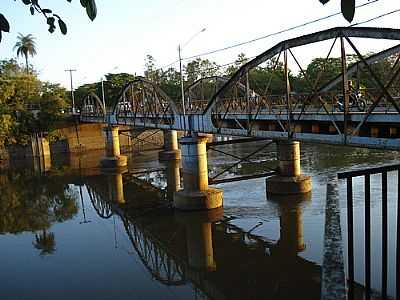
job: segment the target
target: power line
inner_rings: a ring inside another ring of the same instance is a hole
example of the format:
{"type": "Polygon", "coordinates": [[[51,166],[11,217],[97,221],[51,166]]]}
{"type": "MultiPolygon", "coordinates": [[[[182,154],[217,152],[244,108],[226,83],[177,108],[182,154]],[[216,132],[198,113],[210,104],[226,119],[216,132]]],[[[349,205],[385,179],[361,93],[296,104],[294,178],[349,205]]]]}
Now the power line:
{"type": "MultiPolygon", "coordinates": [[[[347,27],[352,27],[365,24],[379,19],[393,14],[399,12],[400,12],[400,9],[396,9],[396,10],[391,11],[363,21],[350,25],[347,27]]],[[[219,69],[232,65],[236,63],[236,61],[235,61],[221,65],[217,65],[216,67],[205,69],[204,71],[212,70],[216,68],[219,69]]],[[[166,66],[168,67],[179,61],[176,61],[166,66]]],[[[254,56],[249,58],[247,59],[250,60],[256,57],[257,56],[254,56]]],[[[379,0],[375,0],[377,1],[379,0]]]]}
{"type": "Polygon", "coordinates": [[[70,76],[71,95],[72,101],[72,112],[74,115],[75,111],[75,102],[74,97],[73,82],[73,78],[72,73],[78,71],[75,69],[68,69],[66,70],[65,71],[65,72],[69,72],[70,76]]]}
{"type": "MultiPolygon", "coordinates": [[[[288,28],[272,33],[259,37],[246,41],[238,43],[232,45],[217,49],[205,52],[187,57],[181,59],[183,60],[187,60],[209,55],[228,50],[241,46],[259,41],[260,40],[264,39],[294,30],[312,24],[331,18],[343,13],[339,12],[333,14],[316,19],[297,25],[288,28]]],[[[356,8],[360,8],[377,2],[380,0],[373,0],[356,6],[356,8]]],[[[177,60],[165,66],[168,67],[178,62],[180,60],[177,60]]]]}
{"type": "MultiPolygon", "coordinates": [[[[363,21],[350,25],[347,27],[352,27],[365,24],[382,18],[393,14],[399,12],[400,12],[400,9],[396,9],[396,10],[391,11],[363,21]]],[[[221,69],[221,68],[236,64],[237,63],[236,59],[235,61],[220,65],[217,64],[217,65],[218,66],[205,69],[202,71],[207,71],[217,69],[221,69]]],[[[258,56],[254,56],[247,58],[247,61],[249,61],[253,59],[258,56]]]]}
{"type": "Polygon", "coordinates": [[[396,10],[391,11],[387,13],[382,14],[373,18],[363,21],[350,25],[349,27],[352,27],[364,24],[369,22],[374,21],[383,17],[385,17],[389,15],[393,14],[397,12],[400,12],[400,9],[396,9],[396,10]]]}

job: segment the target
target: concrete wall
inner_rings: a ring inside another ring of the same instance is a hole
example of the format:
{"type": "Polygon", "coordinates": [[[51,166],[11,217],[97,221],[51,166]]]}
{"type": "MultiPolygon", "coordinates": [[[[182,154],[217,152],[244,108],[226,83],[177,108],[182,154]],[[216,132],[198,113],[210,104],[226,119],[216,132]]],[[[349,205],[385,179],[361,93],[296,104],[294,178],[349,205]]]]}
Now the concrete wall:
{"type": "MultiPolygon", "coordinates": [[[[12,145],[4,149],[0,149],[0,161],[11,159],[22,159],[37,156],[36,149],[41,149],[44,155],[55,155],[65,153],[77,153],[93,151],[100,151],[105,149],[105,133],[103,129],[107,125],[99,124],[75,124],[71,122],[62,125],[57,129],[60,140],[49,144],[45,141],[39,145],[34,141],[26,146],[16,145],[12,145]]],[[[145,130],[140,129],[132,131],[130,126],[119,126],[120,133],[119,137],[121,150],[123,152],[134,150],[140,150],[161,149],[163,146],[163,132],[160,130],[145,130]]]]}
{"type": "MultiPolygon", "coordinates": [[[[105,133],[103,129],[107,125],[99,124],[80,124],[76,125],[71,125],[58,129],[61,140],[51,144],[51,153],[76,152],[81,152],[105,149],[105,133]]],[[[154,129],[147,131],[134,131],[133,133],[128,131],[120,133],[119,137],[120,141],[121,150],[126,151],[137,148],[141,150],[154,149],[162,147],[163,141],[162,131],[155,133],[154,129]]],[[[118,130],[123,131],[131,129],[129,126],[120,126],[118,130]]]]}

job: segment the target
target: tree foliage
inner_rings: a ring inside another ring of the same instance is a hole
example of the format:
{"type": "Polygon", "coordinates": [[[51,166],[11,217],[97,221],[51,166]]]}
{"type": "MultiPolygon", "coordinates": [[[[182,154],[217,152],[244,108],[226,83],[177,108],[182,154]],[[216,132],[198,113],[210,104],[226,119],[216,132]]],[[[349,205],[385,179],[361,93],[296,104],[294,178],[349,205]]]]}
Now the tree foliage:
{"type": "Polygon", "coordinates": [[[44,177],[38,176],[34,176],[28,172],[13,173],[2,175],[0,187],[0,234],[12,233],[33,232],[49,229],[52,224],[63,222],[70,219],[77,214],[78,208],[76,200],[76,196],[67,183],[63,182],[59,177],[51,176],[44,177]]]}
{"type": "Polygon", "coordinates": [[[40,176],[36,176],[27,172],[12,172],[0,175],[0,234],[16,234],[26,232],[30,232],[35,233],[33,245],[36,249],[40,250],[40,255],[48,255],[54,253],[56,244],[54,233],[48,231],[53,224],[64,222],[74,217],[78,212],[78,205],[76,199],[76,194],[70,187],[67,182],[64,182],[61,177],[49,176],[44,177],[40,176]]]}
{"type": "Polygon", "coordinates": [[[24,56],[26,63],[26,72],[29,73],[28,56],[32,57],[37,54],[36,47],[35,38],[31,35],[33,34],[29,34],[25,36],[20,33],[19,34],[17,38],[17,42],[14,47],[14,50],[18,51],[17,52],[17,56],[24,56]]]}
{"type": "Polygon", "coordinates": [[[34,70],[28,74],[23,71],[23,67],[19,65],[14,59],[10,60],[0,61],[0,147],[6,144],[19,143],[26,143],[30,135],[35,132],[48,132],[53,130],[57,122],[65,117],[63,112],[69,105],[65,89],[59,85],[46,82],[41,82],[38,78],[34,70]]]}
{"type": "MultiPolygon", "coordinates": [[[[341,0],[341,10],[342,14],[344,17],[348,22],[352,22],[353,19],[355,14],[355,0],[341,0]]],[[[325,4],[329,2],[331,0],[318,0],[323,4],[325,4]]]]}
{"type": "MultiPolygon", "coordinates": [[[[60,16],[51,9],[42,7],[39,3],[39,0],[19,0],[28,7],[31,15],[38,14],[42,15],[46,20],[48,27],[48,32],[53,33],[58,26],[59,29],[62,34],[67,34],[67,25],[60,16]]],[[[92,21],[96,18],[97,14],[97,9],[96,5],[95,0],[80,0],[81,7],[84,7],[88,16],[92,21]]],[[[2,39],[2,32],[9,32],[11,27],[8,20],[4,15],[0,13],[0,43],[2,39]]],[[[72,2],[72,0],[65,0],[68,2],[72,2]]]]}

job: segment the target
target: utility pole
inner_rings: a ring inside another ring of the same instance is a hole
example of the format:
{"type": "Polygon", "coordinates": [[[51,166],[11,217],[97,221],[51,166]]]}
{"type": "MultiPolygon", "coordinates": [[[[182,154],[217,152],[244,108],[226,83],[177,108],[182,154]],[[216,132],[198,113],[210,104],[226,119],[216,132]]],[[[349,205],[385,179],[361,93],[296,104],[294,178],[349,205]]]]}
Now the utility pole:
{"type": "Polygon", "coordinates": [[[73,79],[72,72],[76,72],[76,69],[69,69],[65,70],[65,72],[69,72],[70,74],[70,84],[71,90],[72,106],[72,113],[74,116],[75,112],[75,103],[74,98],[73,83],[73,79]]]}

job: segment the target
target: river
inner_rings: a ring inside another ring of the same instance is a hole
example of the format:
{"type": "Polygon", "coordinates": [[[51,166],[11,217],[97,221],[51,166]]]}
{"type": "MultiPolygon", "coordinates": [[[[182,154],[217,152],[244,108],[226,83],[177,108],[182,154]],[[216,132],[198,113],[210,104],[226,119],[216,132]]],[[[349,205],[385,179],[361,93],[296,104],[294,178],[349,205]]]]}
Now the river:
{"type": "MultiPolygon", "coordinates": [[[[224,190],[224,209],[206,213],[185,213],[172,210],[164,191],[167,185],[166,165],[158,162],[158,151],[136,152],[129,154],[129,171],[122,173],[102,172],[97,166],[102,154],[96,152],[78,156],[54,158],[45,171],[26,162],[19,162],[0,172],[0,295],[1,299],[160,299],[320,299],[323,254],[327,183],[333,180],[338,188],[341,219],[341,233],[345,243],[347,234],[346,213],[346,182],[333,179],[338,172],[397,163],[399,152],[321,145],[301,144],[302,172],[312,177],[313,189],[311,194],[297,199],[272,199],[266,194],[264,178],[220,184],[216,186],[224,190]]],[[[372,237],[372,289],[380,292],[381,220],[380,174],[371,177],[372,237]]],[[[355,278],[357,283],[364,284],[363,265],[363,253],[364,184],[360,177],[354,180],[355,234],[355,278]]],[[[397,198],[397,176],[389,172],[388,179],[389,236],[388,295],[395,298],[395,249],[397,198]]],[[[222,176],[232,176],[265,172],[276,167],[276,148],[271,146],[253,156],[252,161],[239,164],[222,176]]],[[[237,160],[210,150],[208,155],[210,178],[237,160]]],[[[258,143],[227,145],[218,149],[240,156],[250,153],[262,145],[258,143]]]]}

